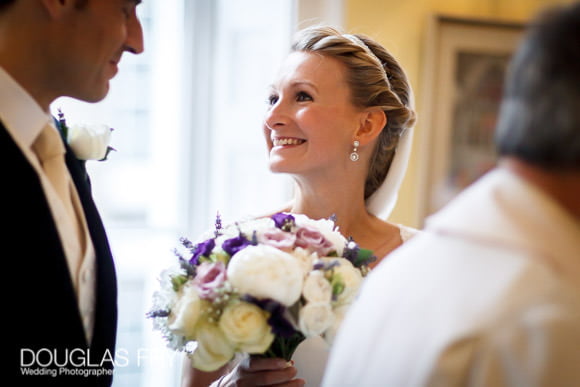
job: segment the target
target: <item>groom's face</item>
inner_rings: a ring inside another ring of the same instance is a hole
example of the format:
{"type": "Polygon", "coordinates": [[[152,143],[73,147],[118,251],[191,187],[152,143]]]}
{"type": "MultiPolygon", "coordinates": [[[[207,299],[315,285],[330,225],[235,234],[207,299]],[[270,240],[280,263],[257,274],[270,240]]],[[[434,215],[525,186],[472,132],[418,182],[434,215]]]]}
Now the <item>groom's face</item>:
{"type": "Polygon", "coordinates": [[[70,14],[67,18],[69,38],[63,53],[62,68],[60,77],[63,81],[61,94],[90,102],[96,102],[102,99],[107,95],[109,88],[109,81],[114,77],[118,70],[118,65],[124,52],[128,51],[137,54],[143,51],[143,39],[141,26],[136,14],[136,7],[140,0],[79,0],[75,9],[70,14]]]}

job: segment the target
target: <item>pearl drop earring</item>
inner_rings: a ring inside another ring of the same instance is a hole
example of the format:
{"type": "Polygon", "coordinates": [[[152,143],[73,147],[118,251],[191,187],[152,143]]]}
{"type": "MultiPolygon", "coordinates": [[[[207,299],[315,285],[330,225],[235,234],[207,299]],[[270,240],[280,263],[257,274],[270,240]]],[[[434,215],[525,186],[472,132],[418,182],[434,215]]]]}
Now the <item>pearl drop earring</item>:
{"type": "Polygon", "coordinates": [[[354,162],[358,161],[359,159],[359,154],[357,153],[358,149],[359,144],[360,145],[359,141],[355,140],[353,144],[353,150],[351,154],[350,155],[350,160],[354,162]]]}

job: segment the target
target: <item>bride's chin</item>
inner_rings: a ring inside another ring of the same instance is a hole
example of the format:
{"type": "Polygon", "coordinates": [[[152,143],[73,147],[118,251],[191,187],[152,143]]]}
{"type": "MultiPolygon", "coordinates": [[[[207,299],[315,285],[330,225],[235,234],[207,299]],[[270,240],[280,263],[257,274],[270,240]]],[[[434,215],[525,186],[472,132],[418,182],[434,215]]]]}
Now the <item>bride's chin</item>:
{"type": "Polygon", "coordinates": [[[273,173],[291,173],[292,169],[285,160],[274,160],[270,159],[269,166],[270,171],[273,173]]]}

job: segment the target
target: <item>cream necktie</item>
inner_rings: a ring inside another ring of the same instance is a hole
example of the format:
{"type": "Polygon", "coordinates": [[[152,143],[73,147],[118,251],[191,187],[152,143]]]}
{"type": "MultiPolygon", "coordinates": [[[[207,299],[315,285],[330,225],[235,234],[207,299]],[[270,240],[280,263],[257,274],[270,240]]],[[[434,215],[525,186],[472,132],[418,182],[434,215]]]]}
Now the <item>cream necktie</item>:
{"type": "Polygon", "coordinates": [[[73,183],[65,163],[64,155],[65,148],[59,133],[53,126],[46,125],[37,138],[32,147],[39,159],[43,169],[51,184],[60,199],[66,215],[65,228],[65,235],[61,235],[66,253],[69,259],[77,263],[70,268],[74,278],[79,265],[83,258],[85,247],[80,217],[75,210],[74,200],[73,183]],[[73,238],[75,243],[70,243],[73,238]]]}
{"type": "Polygon", "coordinates": [[[65,148],[59,133],[53,126],[46,125],[37,138],[32,147],[38,158],[46,176],[54,190],[53,199],[49,199],[64,251],[73,283],[77,296],[87,342],[91,342],[93,329],[95,308],[95,252],[90,238],[81,203],[65,162],[65,148]]]}

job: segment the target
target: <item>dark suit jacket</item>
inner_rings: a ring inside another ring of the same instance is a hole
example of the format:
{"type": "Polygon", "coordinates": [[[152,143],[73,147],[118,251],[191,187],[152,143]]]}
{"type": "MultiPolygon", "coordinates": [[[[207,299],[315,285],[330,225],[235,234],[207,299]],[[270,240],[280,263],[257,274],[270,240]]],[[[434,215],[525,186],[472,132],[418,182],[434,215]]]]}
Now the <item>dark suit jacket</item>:
{"type": "Polygon", "coordinates": [[[4,290],[2,297],[8,305],[3,314],[4,343],[15,342],[9,345],[9,371],[3,375],[3,379],[17,379],[14,385],[25,386],[107,386],[111,384],[117,325],[117,288],[114,264],[102,222],[92,199],[84,167],[67,147],[66,162],[80,197],[96,253],[96,309],[93,339],[90,344],[86,342],[79,310],[62,245],[38,176],[0,121],[0,222],[2,226],[0,254],[4,277],[4,290]],[[106,374],[98,377],[86,376],[96,371],[106,374]],[[25,375],[26,369],[34,375],[25,375]]]}

